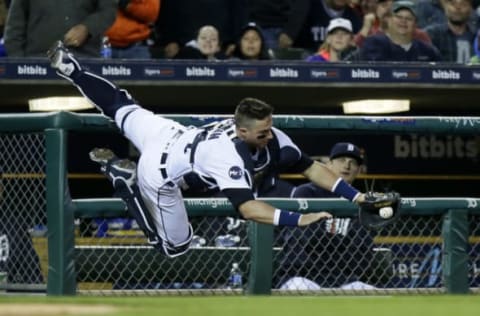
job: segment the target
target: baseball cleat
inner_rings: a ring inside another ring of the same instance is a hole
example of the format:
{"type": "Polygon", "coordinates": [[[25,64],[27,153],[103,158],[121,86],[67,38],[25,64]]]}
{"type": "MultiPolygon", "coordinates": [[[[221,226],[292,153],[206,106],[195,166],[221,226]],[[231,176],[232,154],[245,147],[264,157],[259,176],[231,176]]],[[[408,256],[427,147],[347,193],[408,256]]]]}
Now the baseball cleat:
{"type": "Polygon", "coordinates": [[[68,50],[64,45],[62,41],[56,41],[52,47],[48,50],[47,55],[50,60],[51,67],[57,70],[59,74],[69,77],[76,71],[80,71],[81,69],[80,65],[73,55],[68,50]]]}
{"type": "Polygon", "coordinates": [[[94,148],[89,154],[90,159],[95,162],[99,163],[102,165],[106,165],[109,161],[114,159],[118,159],[111,149],[105,148],[94,148]]]}
{"type": "Polygon", "coordinates": [[[136,181],[136,163],[128,159],[120,159],[115,155],[113,151],[107,148],[94,148],[89,154],[90,159],[95,162],[99,163],[101,166],[100,170],[110,179],[115,187],[117,181],[125,182],[128,186],[132,186],[136,181]]]}

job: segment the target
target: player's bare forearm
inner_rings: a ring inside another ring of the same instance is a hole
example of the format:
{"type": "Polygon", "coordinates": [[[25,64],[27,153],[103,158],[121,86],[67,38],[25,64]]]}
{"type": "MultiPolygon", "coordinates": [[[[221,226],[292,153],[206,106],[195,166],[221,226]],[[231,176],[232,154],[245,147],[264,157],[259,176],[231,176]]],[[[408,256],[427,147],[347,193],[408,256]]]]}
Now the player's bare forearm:
{"type": "MultiPolygon", "coordinates": [[[[274,220],[275,212],[275,208],[272,206],[262,201],[254,200],[250,200],[243,203],[239,206],[239,210],[242,215],[245,219],[250,220],[261,223],[276,225],[274,220]]],[[[298,222],[298,226],[305,226],[323,219],[332,217],[331,213],[325,212],[320,212],[316,213],[309,213],[301,215],[298,222]]]]}
{"type": "Polygon", "coordinates": [[[331,190],[338,178],[327,166],[322,163],[315,161],[310,167],[306,169],[303,173],[307,178],[318,186],[327,190],[331,190]]]}
{"type": "Polygon", "coordinates": [[[243,217],[248,220],[252,220],[260,223],[273,224],[275,208],[268,204],[261,201],[255,200],[250,200],[243,203],[239,206],[239,210],[243,217]]]}
{"type": "Polygon", "coordinates": [[[332,216],[330,213],[326,212],[319,212],[315,213],[312,213],[302,214],[299,221],[298,226],[306,226],[313,223],[323,219],[332,218],[332,216]]]}
{"type": "MultiPolygon", "coordinates": [[[[303,174],[311,181],[318,186],[327,190],[332,191],[335,185],[338,189],[338,183],[339,177],[332,172],[327,166],[321,163],[315,161],[309,168],[305,170],[303,174]]],[[[357,194],[357,190],[348,184],[343,181],[344,185],[343,190],[335,189],[334,193],[354,201],[355,203],[359,203],[363,202],[365,198],[363,193],[357,194]]]]}

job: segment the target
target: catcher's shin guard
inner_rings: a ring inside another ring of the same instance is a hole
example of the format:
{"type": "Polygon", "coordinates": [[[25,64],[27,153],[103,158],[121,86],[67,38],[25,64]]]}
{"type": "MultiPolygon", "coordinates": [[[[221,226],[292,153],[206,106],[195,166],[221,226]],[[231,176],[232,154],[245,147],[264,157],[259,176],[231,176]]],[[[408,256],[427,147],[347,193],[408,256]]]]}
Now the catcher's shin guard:
{"type": "Polygon", "coordinates": [[[138,187],[136,183],[136,164],[132,161],[125,159],[119,159],[110,149],[104,148],[94,148],[89,155],[91,160],[97,162],[101,165],[101,170],[108,178],[112,183],[115,190],[114,195],[122,199],[127,206],[128,212],[135,220],[148,239],[148,242],[153,245],[161,243],[161,240],[157,233],[151,217],[142,198],[138,187]]]}
{"type": "Polygon", "coordinates": [[[122,177],[116,177],[114,183],[115,193],[114,195],[121,198],[127,206],[128,211],[131,216],[134,217],[138,225],[148,239],[148,243],[165,255],[171,258],[179,256],[187,252],[193,237],[193,229],[191,225],[189,225],[189,235],[186,241],[174,246],[160,237],[157,231],[152,218],[143,200],[138,187],[136,183],[130,184],[129,180],[125,179],[122,177]]]}
{"type": "Polygon", "coordinates": [[[160,237],[157,231],[152,218],[142,198],[138,187],[136,183],[130,185],[128,181],[123,180],[123,178],[119,178],[114,182],[115,192],[115,196],[120,197],[126,204],[130,215],[135,218],[138,225],[142,230],[148,239],[148,243],[165,255],[171,258],[179,256],[187,252],[193,237],[193,229],[191,225],[189,225],[189,234],[187,240],[177,245],[173,245],[160,237]]]}
{"type": "Polygon", "coordinates": [[[115,189],[114,195],[122,199],[125,203],[129,213],[136,221],[138,225],[148,239],[148,243],[165,255],[172,258],[179,256],[187,252],[193,237],[193,228],[189,224],[189,234],[186,241],[176,245],[173,245],[160,237],[156,228],[153,220],[144,202],[137,184],[136,183],[136,164],[132,161],[125,159],[120,159],[114,154],[112,150],[105,148],[95,148],[89,154],[92,161],[98,162],[101,166],[101,170],[108,178],[112,183],[115,189]]]}
{"type": "Polygon", "coordinates": [[[128,211],[131,216],[135,219],[138,225],[148,239],[148,243],[155,246],[163,243],[161,239],[158,235],[152,219],[144,203],[138,188],[137,184],[129,185],[124,181],[116,181],[114,185],[115,191],[115,196],[120,197],[124,201],[127,206],[128,211]]]}

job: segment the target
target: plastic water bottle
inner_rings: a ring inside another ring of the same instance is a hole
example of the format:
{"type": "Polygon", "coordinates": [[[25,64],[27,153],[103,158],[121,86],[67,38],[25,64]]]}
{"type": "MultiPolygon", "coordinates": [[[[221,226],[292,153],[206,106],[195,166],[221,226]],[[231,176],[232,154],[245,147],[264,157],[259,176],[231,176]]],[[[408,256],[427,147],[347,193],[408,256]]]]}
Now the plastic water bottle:
{"type": "Polygon", "coordinates": [[[112,50],[110,42],[108,37],[106,36],[105,35],[102,39],[101,52],[101,57],[107,59],[112,58],[112,50]]]}
{"type": "Polygon", "coordinates": [[[242,274],[240,270],[239,265],[238,263],[234,262],[231,269],[228,280],[228,287],[232,289],[235,289],[242,288],[243,284],[242,274]]]}
{"type": "Polygon", "coordinates": [[[221,235],[215,238],[215,246],[218,247],[235,247],[240,241],[240,236],[228,234],[224,235],[221,235]]]}

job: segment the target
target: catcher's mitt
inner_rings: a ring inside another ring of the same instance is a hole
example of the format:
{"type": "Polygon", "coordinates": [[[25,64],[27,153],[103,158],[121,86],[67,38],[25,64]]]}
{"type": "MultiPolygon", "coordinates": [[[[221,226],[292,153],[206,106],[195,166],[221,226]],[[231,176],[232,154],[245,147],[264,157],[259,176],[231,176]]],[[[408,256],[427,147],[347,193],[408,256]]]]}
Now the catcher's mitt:
{"type": "Polygon", "coordinates": [[[400,214],[399,209],[401,198],[399,193],[393,191],[385,193],[371,192],[366,193],[364,202],[359,203],[359,220],[362,225],[367,228],[376,230],[385,227],[398,219],[400,214]]]}

